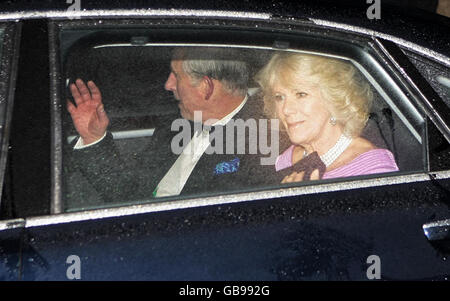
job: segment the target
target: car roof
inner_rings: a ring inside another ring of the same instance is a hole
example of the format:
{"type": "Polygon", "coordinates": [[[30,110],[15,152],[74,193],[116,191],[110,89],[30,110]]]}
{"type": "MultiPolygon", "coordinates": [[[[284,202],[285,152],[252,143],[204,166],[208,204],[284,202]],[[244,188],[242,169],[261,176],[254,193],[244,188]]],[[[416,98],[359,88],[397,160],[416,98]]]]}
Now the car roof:
{"type": "Polygon", "coordinates": [[[75,12],[68,12],[69,2],[79,1],[81,11],[74,13],[83,16],[132,16],[137,17],[149,15],[171,15],[204,17],[213,16],[273,19],[281,18],[311,22],[321,26],[338,28],[342,30],[360,32],[381,37],[387,35],[401,39],[403,44],[412,43],[430,49],[445,56],[450,58],[450,37],[448,33],[450,25],[450,18],[425,11],[408,7],[408,9],[382,1],[380,19],[369,19],[366,14],[370,4],[366,4],[366,1],[352,0],[333,1],[329,0],[279,1],[270,0],[246,1],[237,0],[205,1],[191,1],[177,0],[156,2],[152,0],[140,1],[134,0],[126,1],[82,0],[60,1],[54,0],[44,1],[33,1],[19,0],[0,3],[0,19],[24,19],[54,17],[66,17],[75,12]]]}

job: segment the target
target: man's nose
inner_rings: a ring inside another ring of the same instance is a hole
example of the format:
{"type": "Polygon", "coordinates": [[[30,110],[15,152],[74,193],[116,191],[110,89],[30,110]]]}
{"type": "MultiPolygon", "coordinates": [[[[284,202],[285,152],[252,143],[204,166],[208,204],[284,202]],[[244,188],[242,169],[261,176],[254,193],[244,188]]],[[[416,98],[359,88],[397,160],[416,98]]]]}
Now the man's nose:
{"type": "Polygon", "coordinates": [[[176,80],[175,76],[172,71],[169,75],[168,79],[166,81],[165,85],[165,89],[168,91],[175,91],[176,89],[176,80]]]}

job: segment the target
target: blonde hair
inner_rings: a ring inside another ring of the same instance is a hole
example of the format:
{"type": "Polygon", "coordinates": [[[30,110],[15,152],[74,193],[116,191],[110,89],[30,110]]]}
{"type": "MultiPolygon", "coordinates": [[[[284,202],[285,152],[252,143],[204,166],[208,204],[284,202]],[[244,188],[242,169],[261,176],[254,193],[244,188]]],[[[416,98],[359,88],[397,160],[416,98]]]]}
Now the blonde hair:
{"type": "Polygon", "coordinates": [[[262,90],[264,102],[264,112],[271,118],[276,117],[275,103],[272,96],[272,88],[276,82],[288,88],[296,88],[296,84],[301,79],[306,80],[318,86],[322,97],[326,102],[328,111],[335,117],[338,124],[340,124],[344,132],[348,136],[355,137],[360,135],[367,122],[372,101],[373,95],[370,85],[355,67],[350,63],[343,60],[315,55],[286,52],[279,52],[272,56],[270,60],[258,73],[255,78],[262,90]]]}

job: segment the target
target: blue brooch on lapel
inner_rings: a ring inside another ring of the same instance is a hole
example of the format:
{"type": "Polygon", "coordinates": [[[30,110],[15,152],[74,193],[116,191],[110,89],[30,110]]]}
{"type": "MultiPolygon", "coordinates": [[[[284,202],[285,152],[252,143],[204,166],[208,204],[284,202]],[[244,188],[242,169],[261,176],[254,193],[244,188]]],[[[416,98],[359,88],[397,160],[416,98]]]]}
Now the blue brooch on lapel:
{"type": "Polygon", "coordinates": [[[237,171],[238,171],[240,162],[239,158],[236,158],[232,160],[227,162],[221,162],[216,165],[214,172],[215,175],[219,175],[227,173],[233,173],[237,171]]]}

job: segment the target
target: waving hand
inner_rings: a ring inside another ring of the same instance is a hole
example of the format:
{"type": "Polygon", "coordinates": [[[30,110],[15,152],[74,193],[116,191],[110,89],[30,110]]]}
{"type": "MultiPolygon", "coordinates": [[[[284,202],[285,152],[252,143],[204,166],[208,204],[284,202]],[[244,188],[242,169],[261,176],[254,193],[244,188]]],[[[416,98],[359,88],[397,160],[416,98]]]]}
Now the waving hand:
{"type": "Polygon", "coordinates": [[[103,106],[102,99],[100,91],[94,82],[90,81],[86,84],[81,79],[77,79],[75,83],[70,85],[71,93],[75,101],[76,106],[68,100],[67,103],[67,109],[71,116],[75,127],[82,139],[84,144],[90,144],[102,138],[105,133],[109,123],[109,120],[103,106]]]}

